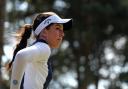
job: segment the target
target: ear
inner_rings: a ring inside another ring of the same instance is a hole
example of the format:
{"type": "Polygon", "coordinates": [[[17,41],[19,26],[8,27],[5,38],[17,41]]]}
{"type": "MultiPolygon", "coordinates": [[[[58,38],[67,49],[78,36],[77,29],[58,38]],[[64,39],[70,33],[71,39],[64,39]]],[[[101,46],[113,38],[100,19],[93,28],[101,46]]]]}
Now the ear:
{"type": "Polygon", "coordinates": [[[46,28],[43,30],[42,30],[39,36],[39,38],[41,38],[46,39],[47,37],[47,33],[48,33],[46,28]]]}

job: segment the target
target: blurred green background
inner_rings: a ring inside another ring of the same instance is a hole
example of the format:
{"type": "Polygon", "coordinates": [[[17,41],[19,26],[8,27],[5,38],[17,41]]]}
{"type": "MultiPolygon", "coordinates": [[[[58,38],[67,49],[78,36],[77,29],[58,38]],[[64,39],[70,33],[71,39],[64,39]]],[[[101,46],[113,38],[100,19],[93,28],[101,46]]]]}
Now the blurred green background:
{"type": "Polygon", "coordinates": [[[53,60],[54,68],[54,72],[53,79],[48,89],[128,89],[128,0],[0,0],[0,89],[9,89],[10,76],[10,72],[6,71],[4,66],[11,60],[16,41],[12,34],[17,31],[17,29],[26,23],[31,23],[36,14],[41,12],[48,11],[54,11],[62,17],[69,18],[73,18],[73,27],[70,31],[65,33],[65,37],[62,44],[59,49],[53,49],[52,54],[50,58],[53,60]]]}

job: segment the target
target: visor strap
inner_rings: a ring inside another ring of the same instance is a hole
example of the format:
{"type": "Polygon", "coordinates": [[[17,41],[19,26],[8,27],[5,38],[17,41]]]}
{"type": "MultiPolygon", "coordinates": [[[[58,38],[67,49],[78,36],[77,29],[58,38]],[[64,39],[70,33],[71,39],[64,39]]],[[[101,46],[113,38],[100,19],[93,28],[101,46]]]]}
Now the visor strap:
{"type": "Polygon", "coordinates": [[[51,15],[53,16],[50,16],[40,23],[37,28],[36,28],[34,32],[36,36],[37,35],[38,36],[43,29],[52,23],[56,23],[58,21],[62,19],[60,17],[56,15],[51,15]]]}

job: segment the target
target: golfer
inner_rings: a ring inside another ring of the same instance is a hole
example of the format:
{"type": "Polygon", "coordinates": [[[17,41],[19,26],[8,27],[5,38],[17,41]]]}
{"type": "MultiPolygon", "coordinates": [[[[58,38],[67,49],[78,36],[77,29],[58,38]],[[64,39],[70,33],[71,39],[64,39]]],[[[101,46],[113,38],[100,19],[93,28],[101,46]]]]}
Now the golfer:
{"type": "Polygon", "coordinates": [[[21,26],[21,30],[20,34],[18,34],[21,38],[20,42],[17,45],[15,50],[14,51],[13,58],[9,65],[10,68],[12,68],[11,81],[10,85],[10,89],[47,89],[48,86],[52,78],[52,64],[50,59],[49,61],[49,58],[51,54],[51,48],[58,48],[60,45],[64,36],[64,30],[68,30],[72,25],[72,19],[63,19],[59,17],[56,13],[52,12],[46,12],[42,13],[39,13],[34,20],[32,25],[26,24],[22,27],[21,26]],[[27,45],[27,41],[30,37],[32,32],[33,32],[36,39],[34,43],[30,44],[32,45],[30,46],[27,45]]]}

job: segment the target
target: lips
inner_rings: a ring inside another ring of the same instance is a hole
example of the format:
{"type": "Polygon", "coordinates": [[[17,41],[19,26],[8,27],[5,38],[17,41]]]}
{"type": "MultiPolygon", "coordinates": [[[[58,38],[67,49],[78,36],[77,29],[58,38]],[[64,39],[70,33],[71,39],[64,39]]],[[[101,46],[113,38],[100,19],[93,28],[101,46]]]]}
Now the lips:
{"type": "Polygon", "coordinates": [[[58,38],[58,40],[62,40],[62,38],[58,38]]]}
{"type": "Polygon", "coordinates": [[[58,39],[59,44],[62,40],[63,39],[58,39]]]}

